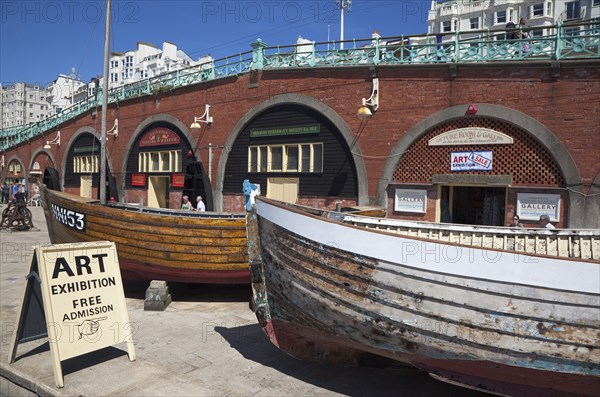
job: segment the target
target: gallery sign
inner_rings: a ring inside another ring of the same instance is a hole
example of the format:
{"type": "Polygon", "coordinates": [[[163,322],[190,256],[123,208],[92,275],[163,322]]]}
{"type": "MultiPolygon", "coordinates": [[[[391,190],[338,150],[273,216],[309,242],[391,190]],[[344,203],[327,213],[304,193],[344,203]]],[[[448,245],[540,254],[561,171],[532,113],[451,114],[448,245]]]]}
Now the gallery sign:
{"type": "Polygon", "coordinates": [[[547,194],[525,193],[517,193],[517,213],[521,219],[538,221],[541,215],[547,215],[550,217],[550,221],[557,222],[560,220],[560,206],[561,202],[560,198],[560,194],[547,194]]]}
{"type": "Polygon", "coordinates": [[[114,242],[103,241],[83,243],[50,245],[38,247],[34,251],[23,300],[19,309],[18,326],[11,343],[9,362],[14,362],[17,344],[26,341],[48,336],[51,354],[53,359],[56,387],[63,387],[61,361],[88,353],[120,343],[126,343],[130,361],[136,360],[132,336],[134,327],[129,322],[116,248],[114,242]],[[32,333],[31,329],[38,330],[32,333]]]}
{"type": "Polygon", "coordinates": [[[398,212],[406,212],[425,213],[427,206],[427,190],[423,189],[400,189],[395,189],[395,197],[394,210],[398,212]]]}
{"type": "Polygon", "coordinates": [[[478,127],[468,127],[451,130],[436,136],[429,140],[428,145],[433,146],[469,145],[478,144],[488,145],[493,144],[513,144],[513,138],[503,133],[490,129],[478,127]]]}
{"type": "Polygon", "coordinates": [[[493,160],[492,151],[473,151],[469,152],[451,152],[451,171],[466,171],[479,170],[488,171],[492,170],[493,160]]]}
{"type": "Polygon", "coordinates": [[[157,146],[164,145],[176,145],[180,143],[180,137],[173,131],[169,129],[158,127],[160,128],[155,128],[145,133],[142,137],[139,142],[139,147],[157,146]]]}

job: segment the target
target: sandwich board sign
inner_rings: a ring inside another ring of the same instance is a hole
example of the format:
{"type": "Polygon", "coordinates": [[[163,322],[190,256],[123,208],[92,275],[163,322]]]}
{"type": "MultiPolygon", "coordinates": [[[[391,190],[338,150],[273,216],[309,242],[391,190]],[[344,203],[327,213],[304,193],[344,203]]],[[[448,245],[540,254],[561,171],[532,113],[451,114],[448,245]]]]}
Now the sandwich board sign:
{"type": "Polygon", "coordinates": [[[9,363],[14,362],[18,344],[48,336],[53,362],[56,387],[64,387],[61,361],[88,353],[120,343],[126,343],[130,361],[136,360],[132,332],[133,328],[129,322],[116,249],[114,242],[94,242],[48,245],[35,247],[23,297],[19,308],[17,328],[12,338],[9,350],[9,363]]]}

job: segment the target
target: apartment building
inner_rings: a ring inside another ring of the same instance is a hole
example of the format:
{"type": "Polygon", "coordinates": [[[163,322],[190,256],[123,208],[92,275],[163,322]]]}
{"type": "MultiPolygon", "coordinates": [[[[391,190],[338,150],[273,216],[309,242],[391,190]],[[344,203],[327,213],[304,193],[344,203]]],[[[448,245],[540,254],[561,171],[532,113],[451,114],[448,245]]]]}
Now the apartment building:
{"type": "Polygon", "coordinates": [[[63,110],[71,106],[81,99],[78,94],[86,85],[76,74],[74,69],[70,75],[59,74],[57,78],[49,84],[47,88],[49,92],[48,101],[51,104],[49,114],[54,114],[59,113],[63,110]]]}
{"type": "Polygon", "coordinates": [[[50,91],[44,87],[36,84],[20,82],[11,84],[4,86],[0,85],[0,124],[3,129],[24,125],[35,122],[47,117],[50,106],[49,99],[50,91]]]}
{"type": "Polygon", "coordinates": [[[131,83],[148,78],[187,67],[197,63],[188,55],[174,44],[169,42],[164,42],[161,48],[149,43],[141,42],[137,42],[137,50],[132,50],[125,52],[112,52],[109,63],[109,88],[131,83]]]}
{"type": "MultiPolygon", "coordinates": [[[[503,30],[508,22],[518,24],[519,18],[526,18],[532,36],[541,36],[547,34],[546,28],[560,23],[572,22],[600,17],[600,0],[451,0],[441,1],[433,0],[431,6],[428,17],[428,33],[433,34],[461,32],[461,37],[468,38],[468,31],[474,31],[486,29],[493,30],[503,30]]],[[[451,40],[451,36],[446,36],[443,40],[451,40]]]]}

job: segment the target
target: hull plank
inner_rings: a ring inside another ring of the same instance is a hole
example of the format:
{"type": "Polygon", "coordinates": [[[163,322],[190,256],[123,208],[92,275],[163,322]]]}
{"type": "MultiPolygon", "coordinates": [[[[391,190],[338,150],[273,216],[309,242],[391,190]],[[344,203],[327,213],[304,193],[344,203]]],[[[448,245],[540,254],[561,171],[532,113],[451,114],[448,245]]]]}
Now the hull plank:
{"type": "MultiPolygon", "coordinates": [[[[548,250],[538,256],[500,250],[492,244],[487,251],[465,245],[464,238],[444,243],[459,254],[451,256],[435,255],[431,242],[421,237],[408,243],[404,236],[379,230],[375,231],[333,220],[267,199],[257,198],[256,210],[248,215],[249,247],[259,247],[249,251],[254,294],[252,304],[260,324],[275,345],[298,358],[344,365],[360,365],[367,355],[375,355],[420,368],[441,379],[468,387],[509,395],[596,395],[600,387],[600,262],[593,260],[548,255],[548,250]],[[545,270],[564,277],[535,277],[540,272],[545,270]],[[489,257],[501,253],[501,260],[481,260],[483,251],[489,257]],[[385,246],[376,246],[381,240],[385,240],[385,246]]],[[[591,243],[600,236],[600,231],[590,231],[587,238],[591,243]]]]}
{"type": "Polygon", "coordinates": [[[192,283],[220,283],[233,284],[249,282],[247,243],[245,232],[245,214],[214,214],[184,213],[177,211],[164,211],[166,214],[154,214],[148,211],[128,210],[109,205],[103,207],[96,201],[63,193],[42,189],[44,210],[51,240],[53,244],[108,240],[116,243],[124,279],[147,280],[159,279],[169,281],[192,283]],[[85,227],[80,230],[69,225],[69,219],[61,216],[57,211],[83,214],[85,227]]]}

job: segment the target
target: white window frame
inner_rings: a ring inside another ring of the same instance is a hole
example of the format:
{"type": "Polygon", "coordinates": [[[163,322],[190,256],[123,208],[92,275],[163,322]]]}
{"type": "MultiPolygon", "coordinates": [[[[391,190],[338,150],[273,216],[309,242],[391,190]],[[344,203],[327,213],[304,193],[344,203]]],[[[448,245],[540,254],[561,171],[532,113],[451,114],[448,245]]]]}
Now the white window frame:
{"type": "Polygon", "coordinates": [[[532,4],[530,8],[530,14],[531,18],[540,17],[541,17],[545,15],[545,5],[543,2],[541,3],[532,4]],[[537,6],[537,11],[536,9],[537,6]]]}
{"type": "Polygon", "coordinates": [[[452,32],[452,28],[453,24],[452,25],[452,20],[448,20],[444,21],[441,21],[441,32],[443,33],[447,33],[452,32]]]}
{"type": "Polygon", "coordinates": [[[509,22],[508,19],[508,14],[507,10],[500,10],[495,12],[495,20],[496,24],[501,24],[509,22]],[[500,19],[500,15],[503,14],[503,18],[502,22],[500,19]]]}
{"type": "Polygon", "coordinates": [[[480,25],[479,21],[479,17],[474,17],[469,19],[470,29],[474,30],[478,30],[480,25]],[[475,27],[474,25],[475,22],[475,27]]]}
{"type": "Polygon", "coordinates": [[[253,145],[248,147],[248,155],[247,172],[252,173],[319,173],[323,172],[323,143],[317,142],[315,143],[297,143],[285,144],[253,145]],[[281,167],[274,167],[273,158],[273,154],[274,150],[281,150],[281,167]],[[296,167],[290,167],[290,150],[297,150],[296,163],[296,167]],[[303,163],[303,155],[308,156],[308,168],[303,163]],[[316,153],[320,147],[320,158],[316,153]]]}
{"type": "Polygon", "coordinates": [[[565,5],[565,20],[574,20],[581,19],[581,4],[580,0],[573,0],[575,1],[566,2],[565,5]],[[572,6],[571,13],[572,17],[569,17],[569,10],[570,6],[572,6]],[[573,16],[576,14],[578,16],[573,16]]]}
{"type": "Polygon", "coordinates": [[[85,174],[94,173],[99,173],[99,155],[88,155],[86,156],[75,156],[73,160],[73,173],[76,174],[87,173],[85,174]]]}
{"type": "Polygon", "coordinates": [[[172,173],[181,172],[182,166],[180,150],[170,150],[168,151],[146,151],[138,153],[138,172],[167,173],[172,173]],[[155,163],[152,158],[157,158],[155,163]]]}

